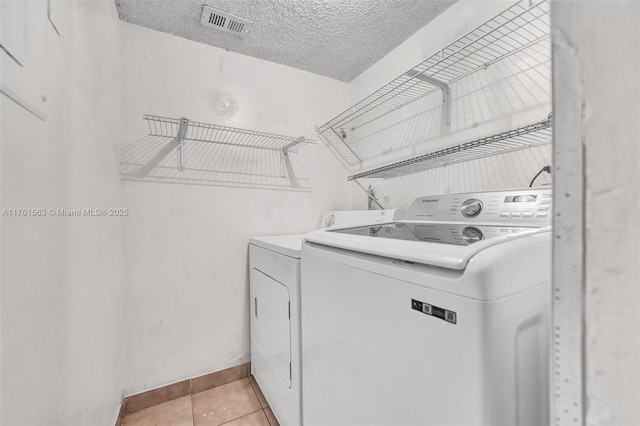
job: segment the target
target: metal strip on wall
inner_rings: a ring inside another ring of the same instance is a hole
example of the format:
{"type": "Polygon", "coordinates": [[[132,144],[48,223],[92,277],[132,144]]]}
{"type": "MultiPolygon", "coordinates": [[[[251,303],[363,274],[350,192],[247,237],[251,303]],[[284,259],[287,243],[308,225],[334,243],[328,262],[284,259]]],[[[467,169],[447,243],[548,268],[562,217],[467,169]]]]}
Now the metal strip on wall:
{"type": "Polygon", "coordinates": [[[554,215],[553,226],[554,230],[552,278],[553,282],[551,366],[551,424],[555,426],[585,425],[584,382],[584,197],[583,170],[582,117],[582,92],[578,49],[575,44],[578,39],[577,2],[552,2],[551,15],[552,38],[553,100],[554,124],[553,130],[554,148],[554,215]]]}

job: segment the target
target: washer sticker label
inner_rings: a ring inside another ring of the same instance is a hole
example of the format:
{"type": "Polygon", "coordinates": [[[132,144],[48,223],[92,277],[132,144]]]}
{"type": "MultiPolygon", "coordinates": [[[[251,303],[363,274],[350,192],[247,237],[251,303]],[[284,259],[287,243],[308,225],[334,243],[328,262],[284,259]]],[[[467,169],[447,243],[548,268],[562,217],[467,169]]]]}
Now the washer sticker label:
{"type": "Polygon", "coordinates": [[[411,308],[424,314],[438,318],[453,324],[457,324],[457,316],[456,312],[420,301],[413,299],[411,301],[411,308]]]}

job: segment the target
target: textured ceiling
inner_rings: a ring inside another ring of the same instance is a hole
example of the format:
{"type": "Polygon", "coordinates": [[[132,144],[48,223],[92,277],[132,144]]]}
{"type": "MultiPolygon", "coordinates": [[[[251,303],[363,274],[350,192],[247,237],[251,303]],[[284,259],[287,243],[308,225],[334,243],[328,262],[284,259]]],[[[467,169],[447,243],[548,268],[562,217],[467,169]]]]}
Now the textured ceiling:
{"type": "Polygon", "coordinates": [[[235,0],[115,0],[121,20],[247,55],[323,75],[346,82],[350,81],[441,13],[458,0],[235,0]],[[243,38],[201,25],[199,21],[203,3],[251,21],[253,26],[249,33],[243,38]]]}

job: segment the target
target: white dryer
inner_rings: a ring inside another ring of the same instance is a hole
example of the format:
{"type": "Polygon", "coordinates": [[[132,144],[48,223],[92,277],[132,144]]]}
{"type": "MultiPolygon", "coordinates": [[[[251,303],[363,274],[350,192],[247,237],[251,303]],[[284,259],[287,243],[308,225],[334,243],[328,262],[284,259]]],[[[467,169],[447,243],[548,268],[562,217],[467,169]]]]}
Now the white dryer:
{"type": "MultiPolygon", "coordinates": [[[[251,367],[252,373],[281,426],[296,426],[301,424],[301,371],[300,314],[300,259],[304,234],[296,235],[257,237],[251,239],[249,247],[250,263],[251,367]]],[[[319,227],[335,229],[359,225],[388,223],[399,219],[403,213],[399,210],[379,210],[375,211],[328,211],[323,216],[319,227]]]]}
{"type": "Polygon", "coordinates": [[[548,322],[550,299],[550,226],[551,190],[522,190],[430,196],[416,199],[402,221],[378,226],[363,226],[347,229],[314,231],[306,236],[302,257],[302,294],[303,422],[305,426],[344,425],[435,425],[534,426],[548,424],[548,322]]]}

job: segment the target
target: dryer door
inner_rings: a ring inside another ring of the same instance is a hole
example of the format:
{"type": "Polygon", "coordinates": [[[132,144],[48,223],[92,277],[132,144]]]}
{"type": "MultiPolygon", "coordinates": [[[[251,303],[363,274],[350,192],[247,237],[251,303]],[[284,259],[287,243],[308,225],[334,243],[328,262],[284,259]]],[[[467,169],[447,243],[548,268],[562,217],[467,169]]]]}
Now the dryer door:
{"type": "Polygon", "coordinates": [[[254,375],[260,376],[263,382],[269,387],[285,385],[288,389],[292,386],[291,374],[291,336],[290,313],[290,299],[288,289],[283,285],[254,267],[251,271],[251,318],[252,350],[257,350],[258,354],[252,356],[254,375]],[[282,382],[279,385],[275,381],[282,382]]]}

